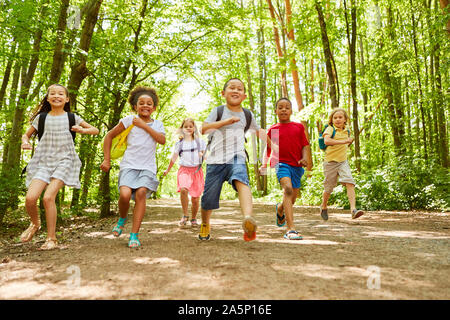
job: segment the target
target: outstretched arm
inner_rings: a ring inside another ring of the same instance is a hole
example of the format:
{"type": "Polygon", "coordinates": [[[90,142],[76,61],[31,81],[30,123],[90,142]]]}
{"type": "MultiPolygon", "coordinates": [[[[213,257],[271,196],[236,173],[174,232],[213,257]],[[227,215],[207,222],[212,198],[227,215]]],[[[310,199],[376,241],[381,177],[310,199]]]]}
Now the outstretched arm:
{"type": "Polygon", "coordinates": [[[97,135],[99,132],[99,130],[91,125],[84,121],[83,121],[79,124],[81,125],[76,125],[72,126],[71,131],[78,132],[76,133],[84,134],[97,135]]]}
{"type": "Polygon", "coordinates": [[[240,118],[235,116],[232,117],[227,119],[213,122],[203,122],[202,126],[201,127],[201,133],[203,134],[207,134],[211,132],[213,130],[218,129],[226,125],[229,125],[240,121],[240,118]]]}
{"type": "Polygon", "coordinates": [[[353,142],[354,138],[352,137],[346,138],[348,139],[341,140],[337,140],[332,138],[327,134],[328,135],[324,135],[324,141],[325,145],[330,146],[335,145],[346,144],[350,145],[353,142]]]}
{"type": "Polygon", "coordinates": [[[174,152],[171,158],[168,168],[164,171],[163,175],[166,176],[169,172],[173,166],[176,161],[178,157],[178,153],[174,152]]]}

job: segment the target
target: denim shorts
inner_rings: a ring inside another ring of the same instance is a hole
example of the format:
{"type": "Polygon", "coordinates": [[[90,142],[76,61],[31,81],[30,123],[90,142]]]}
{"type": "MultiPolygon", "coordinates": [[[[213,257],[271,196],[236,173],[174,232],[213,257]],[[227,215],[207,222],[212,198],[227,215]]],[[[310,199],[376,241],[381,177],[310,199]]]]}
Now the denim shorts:
{"type": "Polygon", "coordinates": [[[224,182],[226,181],[237,191],[233,181],[237,180],[249,186],[249,182],[246,164],[241,162],[235,163],[219,164],[208,164],[206,170],[206,174],[204,190],[201,200],[201,208],[205,210],[213,210],[219,208],[219,201],[222,187],[224,182]]]}
{"type": "Polygon", "coordinates": [[[292,187],[296,189],[297,189],[301,187],[301,179],[304,173],[304,168],[302,167],[295,167],[281,162],[277,164],[276,169],[276,174],[279,182],[282,177],[288,177],[291,179],[292,187]]]}

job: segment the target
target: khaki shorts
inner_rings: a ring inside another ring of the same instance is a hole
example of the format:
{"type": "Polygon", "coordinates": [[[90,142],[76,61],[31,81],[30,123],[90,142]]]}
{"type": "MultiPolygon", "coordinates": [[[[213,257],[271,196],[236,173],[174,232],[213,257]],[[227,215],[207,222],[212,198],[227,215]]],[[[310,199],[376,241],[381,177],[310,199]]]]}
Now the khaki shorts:
{"type": "Polygon", "coordinates": [[[355,185],[355,182],[352,176],[351,170],[348,161],[338,162],[333,161],[331,162],[324,162],[323,165],[324,174],[325,178],[323,183],[324,185],[324,191],[331,194],[338,181],[339,176],[339,183],[347,183],[355,185]]]}

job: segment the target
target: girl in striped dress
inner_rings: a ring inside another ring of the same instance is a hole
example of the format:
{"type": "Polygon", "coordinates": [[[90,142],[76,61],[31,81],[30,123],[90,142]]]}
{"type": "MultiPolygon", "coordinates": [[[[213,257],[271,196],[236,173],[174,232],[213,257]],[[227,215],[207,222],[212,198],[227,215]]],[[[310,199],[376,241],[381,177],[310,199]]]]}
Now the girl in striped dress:
{"type": "Polygon", "coordinates": [[[70,113],[70,104],[68,91],[63,85],[53,84],[48,88],[47,93],[41,102],[38,112],[34,115],[32,124],[23,136],[21,148],[25,150],[33,149],[29,140],[36,132],[40,138],[34,154],[27,166],[26,185],[28,189],[25,201],[25,206],[31,221],[30,227],[21,234],[21,242],[31,241],[33,237],[40,228],[40,224],[37,201],[45,188],[43,199],[45,210],[47,229],[47,239],[40,249],[47,250],[57,248],[56,230],[57,212],[55,200],[59,190],[65,185],[79,189],[80,185],[79,177],[81,162],[75,150],[74,143],[74,133],[89,134],[95,135],[99,133],[98,129],[90,125],[77,115],[70,113]],[[39,126],[40,121],[44,125],[39,126]],[[43,132],[37,132],[43,128],[43,132]],[[74,123],[70,121],[71,116],[74,123]]]}

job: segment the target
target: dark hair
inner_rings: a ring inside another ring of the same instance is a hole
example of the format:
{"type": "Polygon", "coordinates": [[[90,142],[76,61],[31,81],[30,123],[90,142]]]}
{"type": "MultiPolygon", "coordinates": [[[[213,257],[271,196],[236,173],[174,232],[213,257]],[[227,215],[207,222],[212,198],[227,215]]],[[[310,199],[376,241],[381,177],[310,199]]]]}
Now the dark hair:
{"type": "Polygon", "coordinates": [[[227,81],[226,82],[223,88],[223,91],[225,91],[230,81],[237,80],[241,82],[243,84],[244,88],[244,92],[245,94],[246,90],[244,82],[241,79],[237,78],[232,78],[227,81]]]}
{"type": "Polygon", "coordinates": [[[275,104],[275,109],[276,109],[279,102],[283,100],[284,100],[288,101],[292,108],[292,103],[288,98],[284,97],[281,97],[283,98],[278,99],[275,104]]]}
{"type": "MultiPolygon", "coordinates": [[[[61,87],[65,90],[66,96],[69,97],[69,93],[67,88],[65,86],[58,84],[53,84],[48,87],[46,95],[44,97],[39,104],[37,108],[37,112],[34,113],[31,118],[31,121],[36,118],[38,114],[45,112],[47,113],[51,111],[51,106],[47,99],[48,99],[49,91],[52,86],[56,86],[61,87]]],[[[70,106],[70,100],[65,103],[64,107],[64,111],[69,112],[71,111],[70,106]]]]}
{"type": "Polygon", "coordinates": [[[156,108],[159,102],[159,99],[155,89],[149,87],[143,86],[136,86],[130,93],[128,98],[128,102],[129,102],[133,109],[137,104],[139,97],[143,95],[147,95],[151,97],[153,101],[154,107],[156,108]]]}

